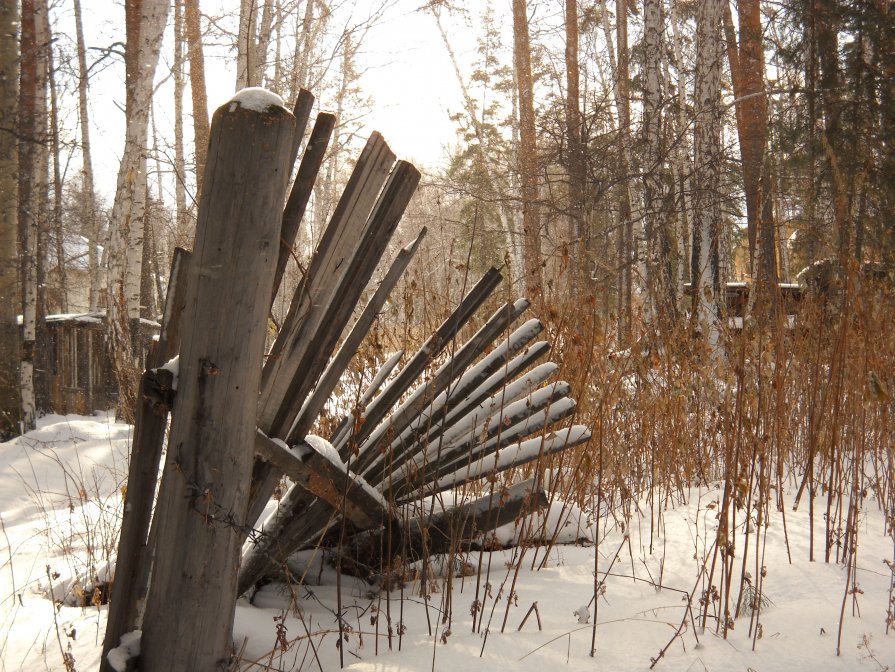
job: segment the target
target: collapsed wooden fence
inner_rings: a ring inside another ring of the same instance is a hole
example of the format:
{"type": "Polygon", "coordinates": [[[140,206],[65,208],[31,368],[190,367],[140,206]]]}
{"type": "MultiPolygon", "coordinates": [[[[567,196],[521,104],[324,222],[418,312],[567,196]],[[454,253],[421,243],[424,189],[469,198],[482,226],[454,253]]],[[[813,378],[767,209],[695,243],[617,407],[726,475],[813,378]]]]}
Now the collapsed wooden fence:
{"type": "Polygon", "coordinates": [[[534,479],[502,489],[492,475],[586,442],[591,434],[581,425],[551,429],[575,410],[568,383],[549,381],[559,367],[539,362],[549,350],[537,318],[513,326],[530,305],[524,298],[501,305],[462,345],[459,336],[503,280],[499,271],[490,269],[415,354],[399,353],[385,363],[357,404],[326,441],[308,434],[426,233],[399,252],[355,320],[350,323],[421,177],[411,164],[397,160],[380,134],[373,133],[361,155],[292,301],[273,347],[264,352],[267,319],[335,124],[332,114],[318,114],[287,198],[287,184],[313,105],[313,95],[302,90],[291,114],[268,92],[248,89],[215,112],[193,253],[178,251],[174,259],[160,336],[142,381],[117,566],[102,661],[125,633],[143,627],[139,670],[214,669],[231,655],[234,600],[304,547],[325,544],[355,573],[377,573],[398,554],[405,562],[442,552],[544,505],[546,497],[534,479]],[[407,516],[407,504],[485,477],[491,481],[485,497],[425,518],[407,516]],[[269,518],[258,521],[283,475],[293,483],[269,518]],[[169,412],[171,417],[167,454],[155,506],[156,484],[169,412]]]}

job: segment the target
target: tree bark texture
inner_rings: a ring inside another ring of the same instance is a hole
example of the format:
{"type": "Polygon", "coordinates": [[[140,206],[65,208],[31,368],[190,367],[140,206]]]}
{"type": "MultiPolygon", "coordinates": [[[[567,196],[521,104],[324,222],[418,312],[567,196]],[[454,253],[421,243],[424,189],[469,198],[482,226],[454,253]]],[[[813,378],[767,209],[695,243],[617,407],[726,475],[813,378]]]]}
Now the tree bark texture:
{"type": "Polygon", "coordinates": [[[154,78],[170,3],[139,0],[128,0],[125,7],[127,39],[126,54],[126,132],[124,149],[117,179],[116,193],[111,216],[107,317],[109,346],[119,390],[119,409],[126,417],[133,412],[136,380],[133,369],[133,330],[129,320],[139,320],[141,267],[146,183],[146,159],[149,116],[154,78]]]}
{"type": "Polygon", "coordinates": [[[691,276],[694,289],[694,314],[697,318],[699,328],[713,350],[719,341],[719,296],[720,292],[719,247],[721,228],[721,212],[719,194],[722,159],[720,142],[721,122],[720,98],[721,62],[720,34],[722,14],[722,0],[700,0],[697,10],[697,38],[696,45],[694,149],[695,191],[693,201],[693,247],[691,276]]]}
{"type": "MultiPolygon", "coordinates": [[[[18,39],[0,39],[0,195],[0,306],[0,436],[7,439],[18,431],[21,412],[21,398],[19,382],[19,364],[20,360],[19,335],[16,319],[19,304],[18,231],[18,159],[16,133],[18,102],[19,56],[18,39]]],[[[1,0],[0,5],[0,35],[15,36],[19,28],[19,19],[16,0],[1,0]]]]}
{"type": "Polygon", "coordinates": [[[568,151],[566,163],[569,177],[569,211],[570,227],[569,236],[573,270],[573,282],[577,283],[582,282],[589,270],[585,258],[588,250],[589,230],[586,193],[586,150],[580,100],[579,33],[578,20],[578,0],[565,0],[565,22],[566,108],[565,112],[567,133],[568,151]]]}
{"type": "Polygon", "coordinates": [[[195,159],[196,185],[197,189],[196,200],[201,199],[202,176],[204,175],[209,131],[207,91],[206,86],[203,48],[200,23],[199,0],[184,0],[184,17],[190,72],[195,148],[195,159]]]}
{"type": "Polygon", "coordinates": [[[514,62],[519,103],[520,138],[518,154],[518,168],[520,172],[523,239],[523,260],[525,271],[525,290],[529,298],[536,302],[540,300],[542,290],[540,228],[538,201],[538,166],[533,89],[534,85],[531,66],[531,53],[527,9],[525,0],[513,0],[514,62]]]}
{"type": "Polygon", "coordinates": [[[84,191],[88,196],[90,206],[86,228],[89,234],[88,269],[90,286],[88,304],[91,311],[98,310],[100,305],[101,277],[98,253],[101,231],[100,220],[94,204],[95,200],[94,178],[89,127],[89,118],[87,102],[89,80],[86,59],[86,48],[84,38],[81,5],[81,0],[74,0],[74,15],[76,26],[76,42],[78,62],[78,102],[84,191]]]}
{"type": "Polygon", "coordinates": [[[284,108],[272,105],[259,112],[232,101],[219,108],[213,119],[208,161],[183,317],[179,381],[163,481],[155,516],[159,519],[155,561],[144,621],[141,669],[150,672],[177,670],[211,670],[226,664],[233,648],[231,639],[236,595],[236,575],[245,532],[258,392],[260,384],[269,300],[279,247],[280,221],[289,173],[295,118],[284,108]]]}
{"type": "Polygon", "coordinates": [[[661,75],[663,12],[661,0],[644,0],[644,77],[643,128],[645,151],[643,173],[645,236],[647,259],[647,288],[659,322],[674,321],[677,315],[677,296],[674,269],[673,237],[669,229],[669,214],[665,206],[665,190],[662,175],[665,163],[664,150],[662,146],[662,108],[661,75]]]}

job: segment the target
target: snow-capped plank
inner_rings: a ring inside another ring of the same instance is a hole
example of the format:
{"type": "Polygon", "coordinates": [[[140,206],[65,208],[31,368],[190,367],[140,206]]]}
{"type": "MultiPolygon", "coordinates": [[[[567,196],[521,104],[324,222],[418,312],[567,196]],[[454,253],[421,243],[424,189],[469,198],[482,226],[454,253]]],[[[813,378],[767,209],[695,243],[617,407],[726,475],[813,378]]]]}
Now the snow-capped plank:
{"type": "Polygon", "coordinates": [[[422,496],[430,496],[506,470],[538,459],[587,442],[591,436],[588,428],[582,425],[573,425],[572,427],[549,432],[543,437],[537,437],[520,442],[483,459],[445,475],[436,482],[424,486],[407,497],[402,498],[398,503],[402,503],[422,496]]]}
{"type": "MultiPolygon", "coordinates": [[[[377,465],[376,469],[365,472],[380,456],[389,436],[407,431],[415,424],[419,426],[437,422],[445,403],[449,400],[448,389],[453,381],[460,379],[454,386],[454,397],[460,399],[469,388],[474,388],[478,381],[485,378],[502,364],[509,355],[509,347],[498,347],[502,354],[495,357],[487,357],[475,367],[474,375],[462,385],[462,374],[472,362],[504,332],[530,305],[527,300],[522,299],[512,303],[508,303],[493,313],[486,323],[441,366],[430,380],[420,386],[411,396],[375,430],[361,447],[358,470],[373,482],[380,480],[383,472],[382,464],[377,465]],[[425,423],[415,422],[429,407],[429,416],[425,423]]],[[[420,429],[405,441],[392,443],[389,468],[396,469],[412,456],[411,450],[414,446],[414,439],[424,430],[420,429]]]]}

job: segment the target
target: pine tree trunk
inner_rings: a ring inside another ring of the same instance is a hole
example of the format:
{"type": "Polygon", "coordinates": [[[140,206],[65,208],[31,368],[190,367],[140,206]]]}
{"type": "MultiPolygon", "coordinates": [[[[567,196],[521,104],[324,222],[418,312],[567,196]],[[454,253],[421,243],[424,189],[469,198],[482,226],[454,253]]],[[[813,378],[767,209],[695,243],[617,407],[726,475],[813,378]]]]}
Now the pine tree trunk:
{"type": "Polygon", "coordinates": [[[538,201],[538,167],[531,55],[527,9],[525,0],[513,0],[514,63],[519,100],[520,136],[518,163],[521,185],[523,254],[526,293],[532,301],[537,302],[542,295],[540,224],[538,201]]]}
{"type": "MultiPolygon", "coordinates": [[[[17,40],[4,38],[0,43],[0,71],[6,75],[0,78],[0,193],[5,195],[0,200],[0,437],[4,440],[18,432],[22,406],[19,381],[20,353],[20,338],[16,320],[19,304],[19,274],[17,249],[18,231],[18,156],[15,130],[17,123],[19,50],[17,40]]],[[[0,5],[0,35],[14,35],[20,27],[16,0],[1,0],[0,5]]]]}
{"type": "Polygon", "coordinates": [[[589,274],[586,257],[589,237],[586,192],[586,153],[581,110],[580,93],[578,5],[577,0],[565,0],[565,27],[566,105],[565,116],[568,147],[567,168],[569,176],[570,252],[572,263],[572,276],[574,284],[581,283],[589,274]]]}
{"type": "Polygon", "coordinates": [[[197,192],[195,197],[197,203],[200,198],[202,178],[204,174],[209,132],[208,110],[203,47],[201,35],[199,5],[199,0],[185,0],[184,21],[190,67],[190,80],[192,100],[195,148],[195,163],[197,192]]]}

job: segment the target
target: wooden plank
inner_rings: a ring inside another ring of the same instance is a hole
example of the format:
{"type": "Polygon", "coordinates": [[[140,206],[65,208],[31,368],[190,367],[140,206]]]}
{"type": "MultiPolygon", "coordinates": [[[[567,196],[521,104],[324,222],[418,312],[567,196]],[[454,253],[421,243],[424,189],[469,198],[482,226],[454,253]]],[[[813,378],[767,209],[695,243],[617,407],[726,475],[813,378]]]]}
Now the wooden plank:
{"type": "Polygon", "coordinates": [[[276,568],[309,537],[321,534],[328,526],[339,520],[339,513],[344,513],[346,518],[363,529],[390,523],[391,515],[385,502],[377,492],[368,486],[342,463],[334,449],[330,453],[314,449],[310,441],[302,445],[313,452],[306,460],[301,460],[259,432],[255,447],[256,451],[285,471],[297,483],[289,489],[274,513],[262,524],[260,534],[256,535],[251,546],[244,554],[240,566],[237,584],[238,594],[242,594],[267,573],[276,568]]]}
{"type": "Polygon", "coordinates": [[[354,536],[340,550],[343,570],[366,578],[390,571],[397,553],[407,553],[401,560],[404,564],[469,547],[479,535],[515,521],[547,505],[549,500],[534,478],[508,487],[492,486],[492,491],[482,498],[421,518],[413,518],[405,525],[392,530],[392,557],[383,557],[383,551],[387,546],[387,529],[380,528],[366,531],[354,536]]]}
{"type": "Polygon", "coordinates": [[[289,160],[290,174],[294,166],[308,123],[315,99],[314,95],[309,91],[300,87],[292,112],[295,119],[295,132],[293,139],[289,160]]]}
{"type": "Polygon", "coordinates": [[[509,357],[543,329],[543,324],[533,319],[524,339],[511,340],[503,343],[468,372],[466,370],[475,358],[494,342],[530,305],[527,300],[520,300],[497,310],[474,336],[461,347],[442,367],[384,422],[379,426],[362,446],[357,470],[372,482],[377,483],[382,480],[385,464],[381,456],[386,453],[389,457],[388,469],[395,470],[413,456],[414,449],[419,446],[418,438],[429,428],[440,423],[446,412],[479,386],[486,379],[505,364],[509,357]],[[392,436],[396,437],[386,449],[385,444],[392,436]]]}
{"type": "Polygon", "coordinates": [[[503,369],[493,374],[475,390],[471,392],[436,425],[432,426],[424,437],[420,437],[419,441],[429,446],[436,445],[437,441],[452,443],[456,437],[450,436],[456,432],[464,432],[464,423],[476,424],[486,418],[492,416],[505,406],[529,394],[557,371],[559,367],[551,362],[540,365],[509,383],[508,382],[549,351],[549,344],[541,340],[524,349],[522,353],[509,362],[503,369]]]}
{"type": "MultiPolygon", "coordinates": [[[[424,226],[417,238],[410,244],[401,250],[342,344],[338,352],[330,362],[314,389],[312,394],[304,403],[289,434],[288,442],[296,442],[304,437],[316,420],[364,338],[365,338],[397,282],[403,274],[416,252],[426,233],[424,226]]],[[[391,369],[385,369],[378,378],[380,383],[391,369]]],[[[393,362],[392,367],[397,364],[397,359],[393,362]]]]}
{"type": "Polygon", "coordinates": [[[591,437],[589,429],[582,425],[573,425],[572,427],[548,432],[544,435],[526,440],[504,449],[498,454],[493,454],[461,468],[433,482],[427,483],[409,495],[398,500],[398,505],[426,496],[431,496],[463,485],[472,481],[491,477],[505,470],[520,466],[587,442],[591,437]]]}
{"type": "Polygon", "coordinates": [[[307,349],[320,326],[327,318],[326,314],[338,287],[348,268],[350,260],[363,239],[368,217],[395,157],[379,134],[374,133],[366,145],[311,261],[307,274],[297,290],[282,329],[268,355],[262,378],[262,391],[258,406],[258,427],[268,435],[277,437],[289,428],[274,428],[274,421],[289,387],[297,375],[307,349]]]}
{"type": "Polygon", "coordinates": [[[361,444],[387,415],[388,411],[392,408],[424,370],[426,366],[446,348],[462,326],[466,324],[475,312],[490,295],[503,278],[496,268],[491,268],[467,294],[456,309],[429,338],[398,374],[371,403],[364,413],[364,422],[357,427],[351,418],[336,430],[332,442],[344,460],[352,446],[361,444]]]}
{"type": "MultiPolygon", "coordinates": [[[[452,449],[444,456],[438,456],[429,462],[430,469],[416,469],[422,472],[418,478],[414,478],[412,469],[407,471],[410,476],[409,492],[425,483],[436,481],[441,477],[465,466],[482,461],[508,447],[517,443],[525,437],[540,434],[548,427],[572,415],[575,408],[574,399],[562,397],[553,401],[550,405],[520,419],[513,424],[490,431],[491,436],[482,442],[474,440],[452,449]]],[[[517,412],[513,417],[507,416],[507,420],[511,423],[520,416],[517,412]]]]}
{"type": "Polygon", "coordinates": [[[271,302],[273,302],[279,290],[288,261],[293,252],[295,241],[309,200],[335,125],[336,119],[334,115],[322,112],[318,116],[302,157],[299,168],[283,213],[280,238],[280,247],[274,279],[271,302]]]}
{"type": "Polygon", "coordinates": [[[381,524],[387,508],[379,494],[370,488],[365,488],[357,476],[347,471],[344,464],[317,450],[312,443],[303,443],[299,447],[314,451],[319,459],[303,460],[283,445],[267,437],[258,429],[255,439],[255,453],[287,476],[298,486],[326,502],[354,524],[363,529],[381,524]]]}
{"type": "Polygon", "coordinates": [[[364,391],[359,400],[359,408],[365,408],[369,403],[378,393],[384,382],[403,358],[405,351],[399,350],[391,355],[382,365],[375,375],[373,379],[364,391]]]}
{"type": "MultiPolygon", "coordinates": [[[[151,403],[145,392],[148,371],[143,373],[141,401],[138,405],[128,473],[127,488],[120,533],[113,590],[110,601],[108,619],[104,638],[101,670],[109,670],[106,656],[111,649],[117,647],[123,634],[136,628],[140,610],[138,601],[145,593],[144,579],[146,566],[151,562],[151,550],[147,542],[165,431],[167,427],[167,412],[153,412],[151,403]]],[[[159,367],[177,354],[179,349],[180,319],[185,301],[190,253],[177,247],[174,252],[159,337],[149,356],[149,367],[159,367]]]]}
{"type": "MultiPolygon", "coordinates": [[[[329,306],[321,299],[312,309],[321,316],[316,332],[308,336],[301,352],[294,351],[292,355],[295,376],[286,386],[280,385],[282,396],[278,402],[269,396],[267,402],[278,407],[275,413],[262,413],[262,420],[269,422],[269,430],[272,436],[281,437],[287,436],[300,409],[300,405],[308,396],[325,368],[328,359],[377,265],[415,190],[421,175],[410,163],[399,161],[390,175],[366,225],[363,239],[347,263],[348,267],[331,298],[329,306]]],[[[254,470],[249,510],[249,519],[260,514],[274,490],[279,476],[275,471],[259,463],[254,470]]]]}
{"type": "Polygon", "coordinates": [[[312,390],[323,371],[338,340],[351,317],[396,228],[419,182],[420,174],[415,167],[405,161],[398,161],[390,175],[365,228],[363,239],[348,263],[348,267],[329,304],[324,306],[321,300],[319,312],[326,317],[310,339],[296,370],[301,374],[294,376],[285,388],[277,412],[273,415],[270,427],[275,436],[286,436],[292,426],[301,404],[312,390]]]}
{"type": "MultiPolygon", "coordinates": [[[[531,434],[543,428],[544,423],[532,422],[530,426],[523,423],[568,396],[570,385],[564,381],[558,381],[535,392],[521,400],[509,404],[490,417],[483,417],[479,423],[470,423],[469,432],[455,443],[429,446],[429,450],[402,471],[396,468],[390,475],[393,480],[386,490],[386,497],[400,496],[416,489],[422,484],[433,480],[462,466],[456,462],[465,458],[475,461],[477,455],[486,455],[514,442],[524,435],[531,434]]],[[[563,415],[557,412],[554,422],[562,419],[563,415]]],[[[575,406],[571,399],[569,411],[575,406]]]]}
{"type": "Polygon", "coordinates": [[[168,672],[172,669],[213,670],[230,658],[237,572],[244,534],[252,453],[245,448],[253,443],[270,295],[278,252],[282,206],[287,190],[289,156],[294,139],[295,121],[291,113],[280,105],[243,105],[238,94],[214,113],[184,315],[178,386],[165,469],[155,514],[158,521],[156,552],[143,626],[140,669],[146,672],[168,672]]]}

